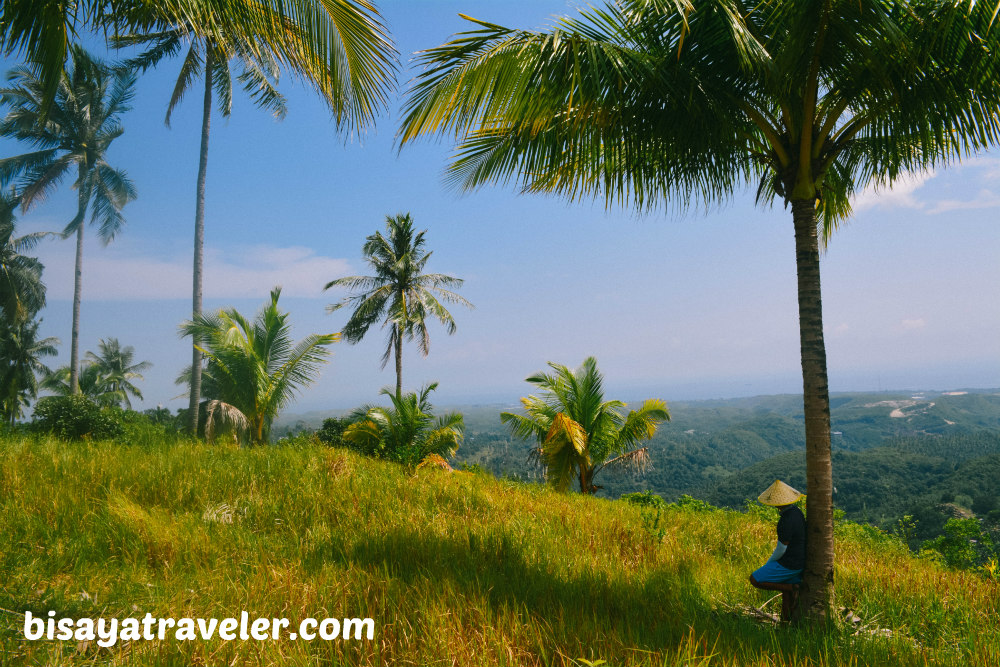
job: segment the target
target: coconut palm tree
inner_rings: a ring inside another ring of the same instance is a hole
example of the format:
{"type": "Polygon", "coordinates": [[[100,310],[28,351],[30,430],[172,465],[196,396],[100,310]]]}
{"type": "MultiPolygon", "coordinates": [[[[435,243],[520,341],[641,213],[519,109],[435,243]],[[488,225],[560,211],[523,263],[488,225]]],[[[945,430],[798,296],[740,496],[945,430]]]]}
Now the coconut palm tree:
{"type": "MultiPolygon", "coordinates": [[[[281,119],[286,113],[285,99],[276,88],[283,57],[270,43],[265,48],[253,41],[248,42],[243,31],[223,22],[208,29],[200,27],[205,21],[199,13],[182,18],[168,14],[159,19],[155,28],[117,38],[112,42],[119,47],[144,44],[150,49],[128,62],[129,66],[144,71],[185,50],[185,56],[166,111],[165,122],[169,128],[172,111],[198,79],[203,78],[202,124],[196,189],[192,310],[194,318],[202,314],[204,222],[208,152],[213,98],[222,117],[229,117],[232,107],[234,74],[231,63],[239,66],[235,77],[255,104],[281,119]]],[[[317,85],[333,108],[337,122],[366,124],[373,119],[375,107],[384,106],[386,92],[391,86],[395,55],[377,11],[369,3],[340,0],[331,4],[319,4],[311,8],[311,20],[299,18],[289,24],[295,28],[284,38],[309,40],[313,21],[318,21],[334,42],[322,48],[344,49],[336,65],[343,69],[332,83],[327,80],[327,75],[317,63],[299,73],[317,85]]],[[[192,433],[197,433],[201,385],[201,358],[197,346],[193,346],[189,406],[192,433]]],[[[236,9],[255,4],[254,11],[264,11],[264,3],[235,3],[236,9]]],[[[307,42],[302,49],[321,48],[307,42]]]]}
{"type": "Polygon", "coordinates": [[[353,344],[362,340],[372,325],[379,321],[388,329],[387,342],[381,363],[383,369],[391,356],[395,355],[396,393],[402,395],[402,339],[416,340],[421,354],[426,357],[429,352],[430,339],[426,321],[430,317],[436,317],[451,335],[456,331],[456,325],[452,316],[438,299],[472,308],[472,303],[444,287],[460,287],[464,281],[448,275],[422,273],[432,253],[424,250],[426,230],[416,233],[409,213],[386,217],[386,236],[378,232],[366,238],[362,251],[375,275],[345,277],[328,282],[324,288],[345,287],[359,292],[327,307],[329,313],[349,305],[355,308],[342,332],[346,340],[353,344]]]}
{"type": "Polygon", "coordinates": [[[434,420],[428,395],[439,386],[436,382],[423,387],[419,393],[411,392],[402,395],[387,388],[382,389],[380,394],[387,396],[391,402],[391,407],[365,406],[354,411],[349,418],[352,423],[343,432],[342,439],[350,445],[368,454],[411,465],[416,464],[432,454],[445,458],[453,456],[463,439],[464,419],[460,413],[450,413],[434,420]]]}
{"type": "Polygon", "coordinates": [[[137,196],[135,187],[125,172],[108,165],[106,154],[113,141],[124,133],[119,118],[129,107],[135,81],[133,74],[111,69],[76,45],[70,51],[71,56],[47,116],[43,116],[45,85],[37,67],[21,65],[7,74],[8,87],[0,89],[0,104],[11,108],[0,124],[0,136],[29,143],[38,149],[29,153],[0,160],[0,186],[5,186],[17,178],[17,193],[23,210],[27,210],[44,199],[71,171],[76,170],[77,211],[62,233],[65,238],[76,234],[76,255],[71,346],[70,387],[75,394],[79,383],[79,327],[82,292],[82,268],[84,225],[90,208],[90,225],[97,225],[99,237],[105,245],[112,241],[126,224],[121,209],[137,196]]]}
{"type": "Polygon", "coordinates": [[[127,397],[120,388],[115,388],[110,382],[108,377],[102,373],[100,368],[88,360],[84,360],[80,366],[77,389],[73,390],[71,384],[71,368],[67,365],[44,372],[39,387],[57,396],[70,396],[76,394],[82,395],[97,405],[104,407],[119,406],[126,401],[127,397]]]}
{"type": "Polygon", "coordinates": [[[29,319],[45,305],[45,287],[41,279],[43,266],[37,258],[28,257],[21,254],[33,248],[47,233],[36,233],[15,237],[15,221],[14,210],[18,204],[15,196],[0,193],[0,311],[7,322],[23,322],[29,319]]]}
{"type": "Polygon", "coordinates": [[[666,404],[660,399],[647,399],[639,409],[623,413],[628,404],[617,400],[604,401],[603,377],[599,371],[594,357],[588,357],[575,372],[563,365],[548,362],[555,374],[540,372],[525,379],[545,392],[541,397],[531,395],[521,399],[526,414],[502,412],[501,419],[516,437],[537,440],[538,445],[531,456],[544,466],[549,483],[560,491],[566,491],[575,477],[583,494],[592,494],[601,488],[594,483],[595,476],[605,468],[626,467],[642,470],[649,466],[648,448],[636,446],[641,442],[652,438],[659,424],[670,419],[666,404]]]}
{"type": "Polygon", "coordinates": [[[903,173],[937,167],[997,141],[1000,128],[997,59],[1000,23],[994,20],[999,3],[934,0],[620,0],[540,32],[510,29],[470,18],[475,28],[419,56],[424,68],[413,89],[399,136],[403,144],[426,134],[454,133],[460,144],[448,176],[462,189],[515,179],[526,192],[555,192],[571,199],[594,196],[642,210],[672,205],[679,208],[719,201],[750,185],[761,203],[779,201],[791,209],[796,247],[809,502],[805,608],[816,618],[825,616],[833,601],[832,479],[827,372],[820,286],[820,239],[849,214],[852,194],[868,186],[887,187],[903,173]]]}
{"type": "Polygon", "coordinates": [[[4,318],[0,324],[0,412],[6,425],[13,426],[16,419],[22,416],[24,407],[38,395],[38,377],[48,371],[41,358],[57,355],[58,339],[50,337],[38,339],[39,320],[16,320],[4,318]]]}
{"type": "Polygon", "coordinates": [[[99,355],[88,351],[86,355],[87,360],[100,376],[104,378],[104,383],[109,391],[121,399],[119,405],[127,409],[131,409],[130,396],[143,400],[142,392],[131,381],[143,379],[142,372],[148,369],[152,366],[151,362],[145,361],[134,363],[134,348],[130,346],[122,347],[116,337],[99,340],[99,355]]]}
{"type": "Polygon", "coordinates": [[[288,313],[278,310],[280,287],[271,290],[270,299],[252,322],[234,309],[220,310],[212,315],[198,317],[181,325],[182,336],[191,336],[208,361],[205,373],[216,395],[207,402],[206,438],[211,440],[219,425],[230,424],[251,444],[266,444],[273,421],[281,409],[290,402],[301,388],[312,383],[330,352],[325,348],[339,340],[339,334],[311,334],[295,344],[291,339],[288,313]]]}

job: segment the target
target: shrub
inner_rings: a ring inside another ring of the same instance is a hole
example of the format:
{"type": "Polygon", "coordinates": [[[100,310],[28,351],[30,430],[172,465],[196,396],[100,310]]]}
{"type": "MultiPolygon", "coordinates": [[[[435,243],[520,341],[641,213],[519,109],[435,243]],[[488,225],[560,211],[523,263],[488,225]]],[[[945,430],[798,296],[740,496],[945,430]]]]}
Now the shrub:
{"type": "Polygon", "coordinates": [[[765,505],[754,499],[747,499],[745,502],[746,513],[751,516],[755,517],[767,522],[776,523],[780,517],[780,513],[777,507],[765,505]]]}
{"type": "Polygon", "coordinates": [[[988,534],[983,532],[979,522],[976,518],[953,519],[945,523],[944,534],[925,542],[921,547],[922,552],[932,551],[941,555],[948,566],[955,569],[966,569],[987,563],[989,559],[996,556],[992,539],[988,534]]]}
{"type": "Polygon", "coordinates": [[[315,434],[318,439],[323,443],[330,446],[344,446],[343,434],[347,427],[351,425],[351,421],[348,417],[334,418],[326,418],[322,424],[321,428],[315,434]]]}
{"type": "Polygon", "coordinates": [[[100,407],[89,399],[81,395],[45,397],[39,400],[34,410],[33,425],[39,431],[53,434],[59,437],[72,440],[87,439],[113,439],[124,434],[123,421],[120,410],[100,407]]]}
{"type": "Polygon", "coordinates": [[[667,505],[666,501],[660,496],[649,491],[644,492],[630,493],[624,494],[619,498],[624,501],[642,507],[665,508],[667,505]]]}

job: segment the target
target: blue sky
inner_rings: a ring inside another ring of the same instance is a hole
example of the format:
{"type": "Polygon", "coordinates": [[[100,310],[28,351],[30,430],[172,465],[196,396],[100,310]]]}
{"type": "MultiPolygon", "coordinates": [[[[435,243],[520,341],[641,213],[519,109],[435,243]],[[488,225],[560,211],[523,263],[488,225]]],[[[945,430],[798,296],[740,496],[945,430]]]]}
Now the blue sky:
{"type": "MultiPolygon", "coordinates": [[[[397,152],[394,143],[400,101],[361,139],[338,137],[326,109],[311,91],[287,79],[288,117],[279,123],[238,96],[231,119],[213,118],[207,190],[205,308],[235,306],[249,313],[257,310],[272,286],[279,283],[297,335],[340,330],[348,314],[324,312],[342,293],[322,293],[322,285],[339,276],[366,272],[359,249],[390,213],[410,212],[435,253],[427,269],[466,279],[462,292],[477,308],[452,310],[459,327],[454,337],[432,324],[431,355],[422,359],[412,344],[404,349],[404,387],[440,380],[439,403],[510,402],[527,391],[524,378],[550,360],[573,366],[595,354],[612,393],[626,399],[656,396],[671,400],[801,391],[791,212],[754,206],[752,193],[743,191],[715,210],[642,215],[590,202],[573,204],[493,186],[464,196],[446,188],[442,177],[450,142],[422,142],[397,152]]],[[[913,175],[890,192],[862,194],[855,203],[856,216],[838,232],[823,260],[824,309],[832,390],[1000,387],[1000,224],[1000,151],[936,173],[913,175]]],[[[154,364],[142,384],[147,406],[184,406],[173,380],[190,358],[187,344],[177,336],[177,325],[190,315],[190,273],[201,92],[193,91],[174,114],[171,130],[163,126],[164,109],[181,62],[173,61],[142,77],[125,132],[108,157],[137,183],[140,197],[126,208],[127,229],[105,249],[90,236],[85,250],[81,350],[95,349],[99,338],[114,336],[154,364]]],[[[405,64],[414,51],[439,44],[466,26],[457,13],[517,27],[541,27],[555,14],[573,13],[580,3],[551,0],[509,1],[429,0],[380,2],[405,64]]],[[[394,383],[391,366],[380,372],[382,331],[358,345],[339,344],[319,380],[290,410],[347,409],[374,399],[379,388],[394,383]]],[[[64,341],[58,363],[68,362],[73,242],[52,240],[39,246],[50,296],[42,331],[64,341]]],[[[57,195],[22,218],[19,231],[60,229],[74,212],[69,180],[57,195]]],[[[18,145],[2,141],[0,152],[13,155],[18,145]]],[[[412,74],[400,74],[401,88],[412,74]]]]}

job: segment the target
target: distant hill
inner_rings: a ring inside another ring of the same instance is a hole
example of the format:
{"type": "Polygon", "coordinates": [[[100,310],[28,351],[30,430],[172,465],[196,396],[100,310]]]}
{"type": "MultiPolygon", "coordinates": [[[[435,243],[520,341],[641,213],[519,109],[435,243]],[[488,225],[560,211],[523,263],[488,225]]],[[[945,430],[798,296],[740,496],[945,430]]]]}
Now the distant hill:
{"type": "MultiPolygon", "coordinates": [[[[1000,432],[983,432],[953,436],[896,438],[886,445],[861,452],[833,452],[835,507],[844,510],[848,518],[891,528],[903,514],[920,514],[924,525],[921,533],[934,534],[944,522],[944,518],[937,519],[932,509],[963,496],[961,505],[970,508],[978,499],[986,513],[997,507],[1000,490],[1000,432]]],[[[742,507],[746,499],[753,498],[777,477],[807,493],[804,451],[795,451],[773,457],[694,491],[692,495],[721,506],[742,507]]]]}
{"type": "MultiPolygon", "coordinates": [[[[993,497],[1000,503],[1000,475],[991,476],[980,471],[996,471],[993,456],[1000,454],[1000,390],[972,390],[957,392],[925,391],[832,394],[831,401],[835,504],[853,519],[891,527],[905,513],[921,516],[921,533],[934,534],[946,519],[937,507],[956,495],[970,509],[976,497],[987,510],[993,497]]],[[[739,507],[778,477],[805,491],[804,430],[800,395],[774,395],[729,399],[668,402],[673,420],[663,425],[648,445],[653,468],[641,476],[604,470],[597,481],[603,497],[616,498],[625,493],[650,490],[671,501],[686,493],[722,506],[739,507]]],[[[535,444],[512,438],[498,418],[502,410],[518,411],[519,406],[495,404],[452,407],[466,415],[466,437],[456,456],[456,464],[477,464],[499,477],[541,481],[541,471],[528,463],[528,453],[535,444]]],[[[313,413],[297,416],[301,428],[318,428],[325,414],[313,413]]]]}

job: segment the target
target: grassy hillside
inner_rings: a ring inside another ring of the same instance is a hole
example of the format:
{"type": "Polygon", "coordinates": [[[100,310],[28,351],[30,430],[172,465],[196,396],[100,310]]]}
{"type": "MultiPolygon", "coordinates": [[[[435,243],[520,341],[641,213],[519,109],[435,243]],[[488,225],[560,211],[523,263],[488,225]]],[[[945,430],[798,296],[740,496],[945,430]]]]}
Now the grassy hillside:
{"type": "Polygon", "coordinates": [[[0,440],[0,665],[582,665],[592,663],[653,666],[1000,665],[1000,585],[975,574],[948,572],[930,561],[914,559],[898,542],[870,528],[845,523],[838,527],[837,598],[880,632],[873,634],[840,628],[827,634],[762,625],[733,609],[768,599],[746,583],[747,574],[768,556],[774,524],[759,515],[675,505],[660,518],[658,539],[637,507],[623,502],[567,495],[480,475],[410,470],[314,445],[272,447],[250,450],[187,446],[126,447],[17,439],[0,440]],[[18,612],[77,617],[229,617],[247,609],[253,617],[371,617],[377,622],[374,641],[138,641],[109,649],[56,641],[24,641],[18,612]]]}

